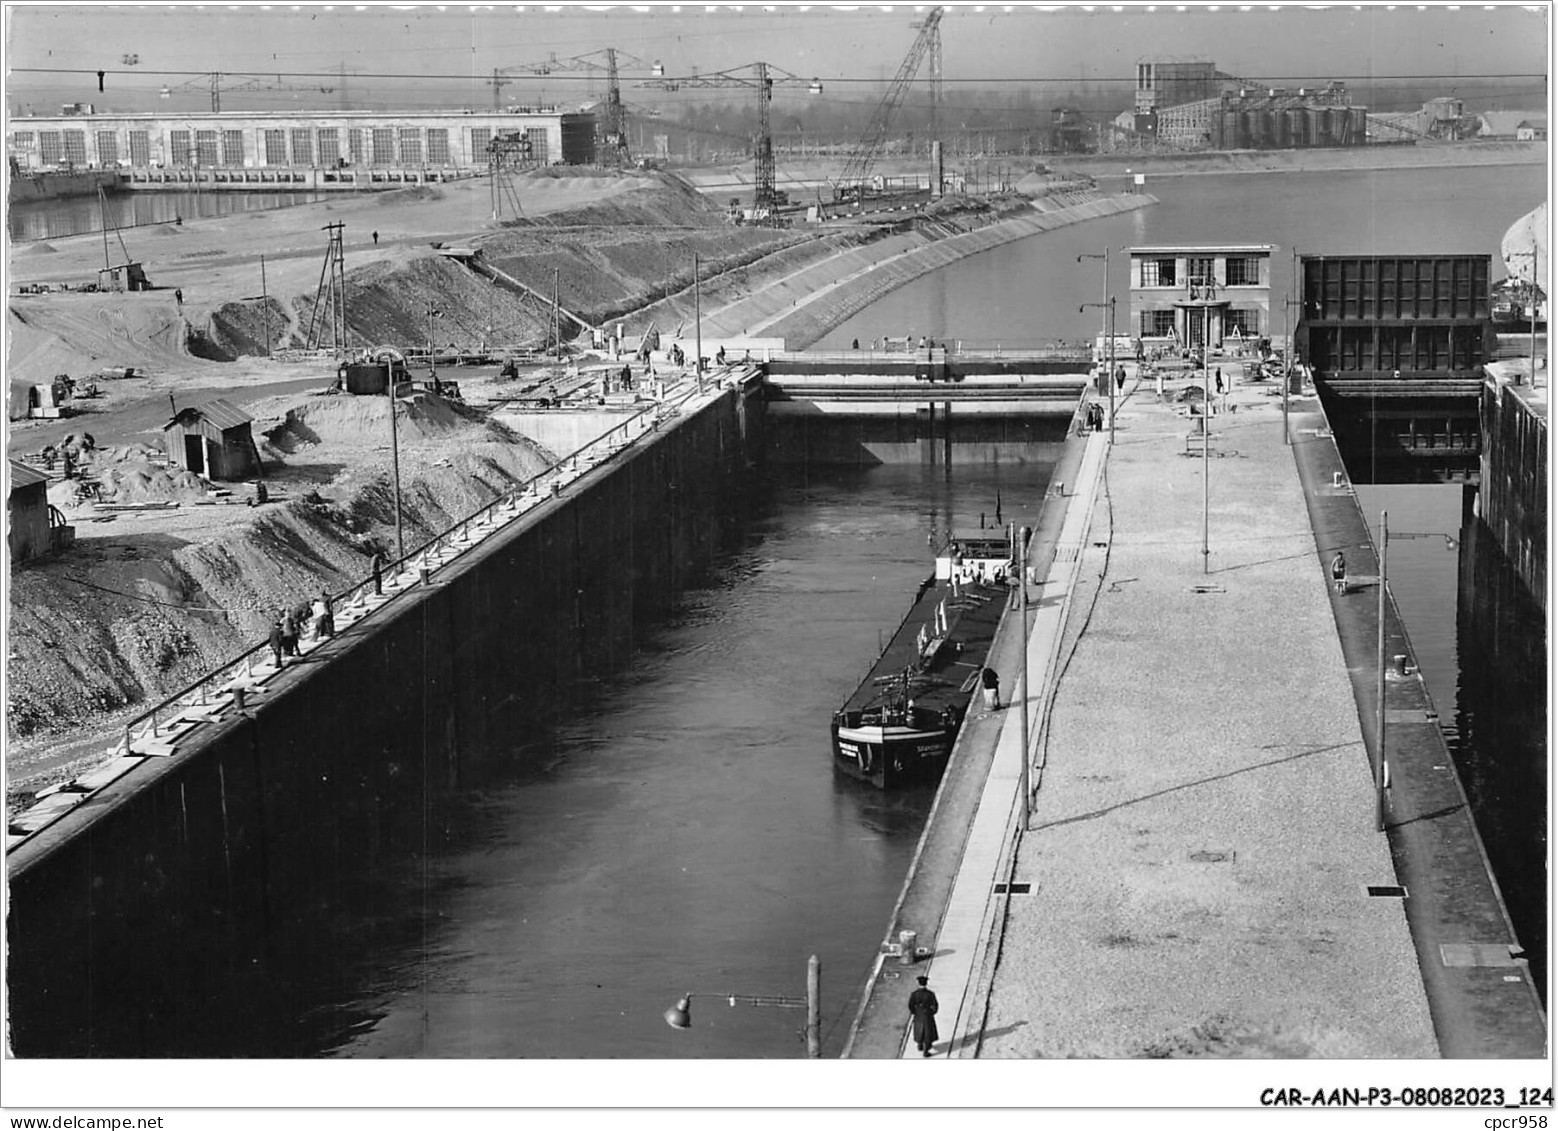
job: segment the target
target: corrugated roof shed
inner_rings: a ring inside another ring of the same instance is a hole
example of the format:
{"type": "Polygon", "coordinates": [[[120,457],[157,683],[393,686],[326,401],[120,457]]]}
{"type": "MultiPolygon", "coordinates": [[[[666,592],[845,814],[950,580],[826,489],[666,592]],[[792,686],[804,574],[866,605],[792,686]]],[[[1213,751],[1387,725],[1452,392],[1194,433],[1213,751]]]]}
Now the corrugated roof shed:
{"type": "Polygon", "coordinates": [[[15,459],[9,459],[11,485],[10,490],[14,492],[17,488],[40,483],[46,484],[49,480],[47,475],[15,459]]]}
{"type": "Polygon", "coordinates": [[[177,422],[185,413],[195,412],[221,431],[252,422],[253,418],[224,399],[217,398],[200,405],[182,410],[163,427],[167,428],[177,422]]]}

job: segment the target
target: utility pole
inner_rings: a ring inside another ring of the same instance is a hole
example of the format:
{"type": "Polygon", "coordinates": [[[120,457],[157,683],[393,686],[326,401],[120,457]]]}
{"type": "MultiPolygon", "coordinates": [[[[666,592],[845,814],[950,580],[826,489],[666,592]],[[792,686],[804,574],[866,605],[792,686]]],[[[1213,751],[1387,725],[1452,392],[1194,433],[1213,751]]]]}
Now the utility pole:
{"type": "Polygon", "coordinates": [[[701,300],[699,262],[698,254],[694,250],[693,259],[694,289],[695,295],[695,369],[698,393],[703,391],[703,371],[701,345],[701,300]]]}
{"type": "Polygon", "coordinates": [[[435,303],[429,300],[426,305],[428,353],[429,351],[430,378],[436,382],[436,350],[433,332],[433,320],[442,314],[435,303]]]}
{"type": "Polygon", "coordinates": [[[1382,510],[1380,516],[1378,553],[1379,571],[1377,614],[1378,623],[1377,638],[1377,681],[1376,740],[1377,750],[1374,769],[1376,830],[1384,832],[1384,790],[1387,771],[1385,753],[1386,725],[1385,688],[1386,680],[1386,621],[1388,574],[1387,565],[1388,543],[1388,513],[1382,510]]]}
{"type": "Polygon", "coordinates": [[[267,357],[271,357],[271,346],[270,323],[268,305],[268,290],[266,282],[265,259],[263,253],[260,257],[260,267],[262,279],[262,312],[264,323],[265,347],[267,357]]]}
{"type": "Polygon", "coordinates": [[[1020,595],[1020,623],[1019,646],[1021,661],[1019,680],[1019,694],[1021,706],[1021,747],[1020,780],[1021,805],[1020,830],[1026,833],[1030,820],[1030,752],[1028,686],[1028,641],[1029,637],[1028,604],[1028,551],[1030,531],[1025,525],[1020,532],[1020,544],[1013,565],[1017,569],[1020,595]]]}
{"type": "Polygon", "coordinates": [[[1103,266],[1102,299],[1099,305],[1101,312],[1101,334],[1105,335],[1109,343],[1108,350],[1109,356],[1106,383],[1110,401],[1110,446],[1114,444],[1114,418],[1115,412],[1114,391],[1112,315],[1113,311],[1109,293],[1108,265],[1110,248],[1107,244],[1102,254],[1090,253],[1082,253],[1077,256],[1077,262],[1081,263],[1085,259],[1101,259],[1103,266]]]}
{"type": "Polygon", "coordinates": [[[1203,395],[1202,416],[1203,442],[1203,537],[1202,542],[1203,574],[1209,573],[1209,449],[1211,415],[1212,407],[1207,370],[1209,343],[1209,306],[1203,305],[1202,380],[1203,395]]]}

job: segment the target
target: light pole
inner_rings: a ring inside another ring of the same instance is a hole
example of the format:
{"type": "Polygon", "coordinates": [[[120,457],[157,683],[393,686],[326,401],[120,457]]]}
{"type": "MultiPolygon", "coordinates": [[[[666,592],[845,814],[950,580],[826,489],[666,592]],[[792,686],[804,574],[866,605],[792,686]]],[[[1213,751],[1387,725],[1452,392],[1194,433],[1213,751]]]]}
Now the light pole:
{"type": "Polygon", "coordinates": [[[385,365],[388,378],[387,385],[392,441],[392,458],[397,554],[397,560],[405,558],[403,534],[400,477],[398,457],[398,427],[396,419],[397,394],[396,385],[396,366],[403,363],[403,357],[396,350],[388,350],[385,365]]]}
{"type": "Polygon", "coordinates": [[[1106,335],[1108,343],[1108,362],[1107,383],[1110,401],[1110,431],[1109,442],[1112,447],[1114,440],[1114,406],[1113,307],[1109,292],[1108,261],[1110,247],[1106,245],[1102,254],[1090,253],[1082,253],[1077,256],[1077,262],[1081,263],[1085,259],[1098,259],[1102,261],[1103,271],[1103,280],[1102,301],[1098,304],[1084,304],[1084,309],[1090,305],[1106,309],[1105,313],[1101,313],[1101,330],[1106,335]]]}
{"type": "Polygon", "coordinates": [[[1021,822],[1019,827],[1024,833],[1028,830],[1030,815],[1030,774],[1029,767],[1030,751],[1028,693],[1028,645],[1029,633],[1028,610],[1028,548],[1031,530],[1025,525],[1020,531],[1018,548],[1014,565],[1017,569],[1020,598],[1021,633],[1018,640],[1021,659],[1019,685],[1021,733],[1020,787],[1021,799],[1021,822]]]}
{"type": "Polygon", "coordinates": [[[1079,312],[1092,307],[1106,307],[1105,318],[1107,343],[1106,364],[1107,370],[1105,378],[1109,399],[1109,445],[1113,446],[1115,438],[1115,358],[1114,349],[1115,327],[1115,300],[1111,295],[1105,302],[1096,304],[1086,303],[1079,306],[1079,312]]]}
{"type": "Polygon", "coordinates": [[[820,1058],[820,961],[815,954],[808,959],[806,996],[802,998],[780,995],[755,995],[703,992],[685,994],[662,1015],[669,1026],[679,1029],[689,1029],[691,1024],[691,1000],[695,997],[717,997],[725,999],[733,1009],[738,1003],[759,1007],[802,1008],[808,1010],[805,1030],[808,1058],[820,1058]]]}
{"type": "Polygon", "coordinates": [[[696,250],[693,255],[693,264],[695,303],[695,360],[696,386],[699,393],[703,392],[703,371],[701,345],[701,297],[699,263],[699,258],[696,250]]]}

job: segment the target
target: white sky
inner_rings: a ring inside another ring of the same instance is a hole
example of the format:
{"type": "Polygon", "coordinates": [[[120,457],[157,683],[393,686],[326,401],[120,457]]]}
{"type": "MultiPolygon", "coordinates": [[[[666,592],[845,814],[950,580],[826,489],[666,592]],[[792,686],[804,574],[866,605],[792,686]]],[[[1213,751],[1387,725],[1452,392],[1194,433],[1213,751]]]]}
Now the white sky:
{"type": "MultiPolygon", "coordinates": [[[[116,92],[184,81],[152,71],[336,72],[343,63],[351,72],[483,77],[498,68],[581,54],[609,46],[664,65],[670,75],[734,69],[759,59],[828,84],[826,97],[872,98],[896,71],[916,36],[910,23],[927,9],[911,5],[847,8],[662,6],[639,12],[626,7],[456,7],[360,5],[43,5],[7,4],[7,66],[110,70],[106,94],[97,96],[95,76],[8,75],[8,88],[79,86],[80,99],[111,103],[116,92]],[[134,53],[139,65],[127,68],[119,58],[134,53]]],[[[1048,10],[1022,5],[951,5],[941,27],[946,82],[1010,78],[1029,82],[1132,79],[1135,61],[1148,56],[1214,60],[1222,71],[1280,82],[1412,75],[1463,76],[1546,73],[1549,44],[1546,5],[1409,5],[1332,7],[1205,5],[1122,6],[1090,12],[1074,6],[1048,10]]],[[[579,74],[511,88],[504,96],[569,103],[601,92],[601,78],[579,74]]],[[[646,71],[623,67],[624,97],[654,98],[627,93],[646,71]]]]}

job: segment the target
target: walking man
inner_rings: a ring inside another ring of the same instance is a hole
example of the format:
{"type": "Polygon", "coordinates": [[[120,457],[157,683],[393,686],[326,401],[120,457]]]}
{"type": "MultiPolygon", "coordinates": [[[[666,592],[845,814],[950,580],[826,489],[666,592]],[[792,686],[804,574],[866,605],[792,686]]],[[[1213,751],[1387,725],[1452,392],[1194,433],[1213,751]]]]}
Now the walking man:
{"type": "Polygon", "coordinates": [[[379,234],[375,229],[372,233],[373,244],[377,246],[379,242],[379,234]]]}
{"type": "Polygon", "coordinates": [[[181,288],[175,288],[175,297],[178,310],[182,313],[183,301],[183,297],[181,288]]]}
{"type": "Polygon", "coordinates": [[[988,710],[1000,710],[999,693],[999,677],[995,669],[988,667],[982,668],[981,681],[985,705],[988,710]]]}
{"type": "Polygon", "coordinates": [[[913,1034],[916,1045],[924,1057],[932,1056],[932,1047],[939,1036],[935,1020],[938,1007],[936,995],[928,987],[928,976],[921,975],[917,978],[918,988],[911,993],[908,1002],[908,1009],[913,1019],[913,1034]]]}
{"type": "Polygon", "coordinates": [[[1220,367],[1215,370],[1215,392],[1221,395],[1224,391],[1224,382],[1220,367]]]}
{"type": "Polygon", "coordinates": [[[284,665],[284,639],[281,618],[278,616],[271,626],[269,637],[269,645],[272,652],[275,666],[278,670],[284,665]]]}
{"type": "Polygon", "coordinates": [[[1346,575],[1346,562],[1343,552],[1338,551],[1331,561],[1330,570],[1336,594],[1344,594],[1347,588],[1346,575]]]}
{"type": "Polygon", "coordinates": [[[284,609],[280,614],[279,620],[281,635],[282,651],[285,656],[298,656],[298,646],[299,628],[298,623],[292,611],[284,609]]]}

